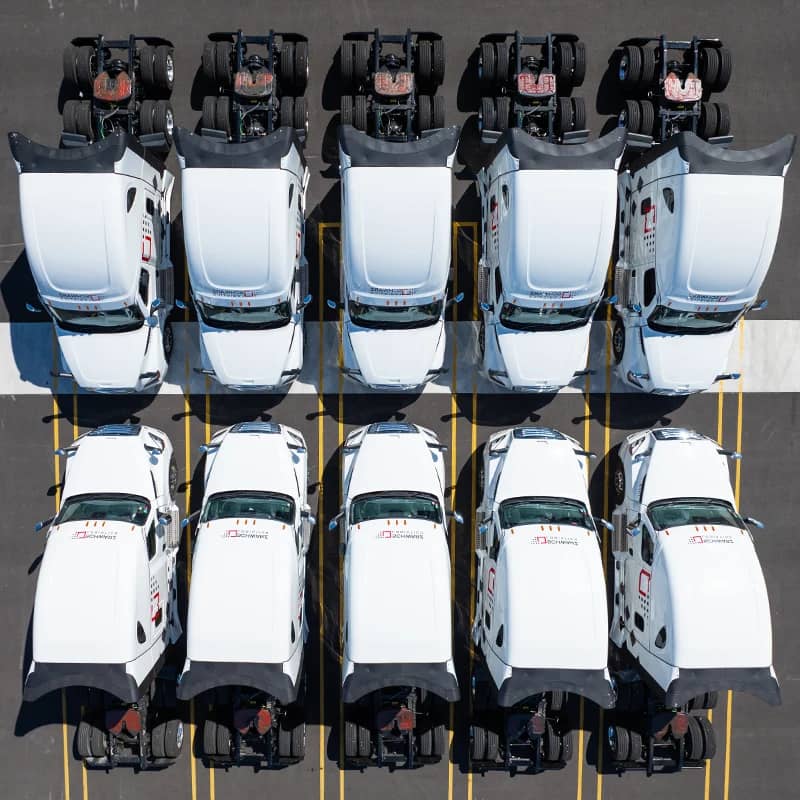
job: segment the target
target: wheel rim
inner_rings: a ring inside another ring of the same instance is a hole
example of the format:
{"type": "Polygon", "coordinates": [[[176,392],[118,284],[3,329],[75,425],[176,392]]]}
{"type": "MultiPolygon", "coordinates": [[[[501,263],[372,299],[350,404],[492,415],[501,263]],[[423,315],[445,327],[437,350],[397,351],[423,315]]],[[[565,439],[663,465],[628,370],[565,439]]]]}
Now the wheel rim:
{"type": "Polygon", "coordinates": [[[611,750],[615,753],[617,748],[617,741],[616,728],[613,726],[609,726],[607,729],[607,741],[609,746],[611,750]]]}
{"type": "Polygon", "coordinates": [[[166,59],[166,72],[167,82],[171,85],[174,80],[174,60],[172,55],[168,55],[166,59]]]}
{"type": "Polygon", "coordinates": [[[627,111],[628,110],[624,109],[619,112],[618,119],[618,127],[627,127],[627,111]]]}
{"type": "Polygon", "coordinates": [[[172,111],[168,109],[165,115],[165,131],[169,138],[173,133],[174,123],[174,119],[172,111]]]}
{"type": "Polygon", "coordinates": [[[620,81],[624,81],[627,77],[629,70],[629,64],[627,55],[623,55],[620,60],[618,68],[618,77],[620,81]]]}
{"type": "Polygon", "coordinates": [[[179,721],[176,733],[176,740],[175,738],[177,749],[180,751],[182,747],[184,736],[184,730],[182,721],[179,721]]]}

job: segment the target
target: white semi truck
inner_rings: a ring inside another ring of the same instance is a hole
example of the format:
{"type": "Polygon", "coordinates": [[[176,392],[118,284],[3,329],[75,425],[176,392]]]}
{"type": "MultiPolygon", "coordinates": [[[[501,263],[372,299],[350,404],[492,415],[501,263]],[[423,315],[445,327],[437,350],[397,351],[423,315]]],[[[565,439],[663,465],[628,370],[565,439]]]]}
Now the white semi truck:
{"type": "Polygon", "coordinates": [[[575,720],[568,717],[568,694],[583,696],[603,708],[613,707],[615,696],[608,668],[606,588],[598,537],[589,504],[585,460],[589,455],[575,440],[555,430],[541,427],[518,427],[493,434],[484,448],[481,501],[476,513],[477,597],[472,638],[481,655],[472,676],[473,714],[470,731],[470,756],[474,768],[536,771],[563,764],[572,757],[575,720]]]}
{"type": "Polygon", "coordinates": [[[328,300],[329,307],[343,309],[342,344],[344,374],[370,388],[388,391],[417,391],[444,372],[445,340],[445,308],[462,296],[446,300],[451,264],[451,238],[452,170],[460,129],[456,126],[436,131],[416,141],[396,142],[374,139],[348,125],[340,127],[339,149],[342,195],[342,242],[341,301],[328,300]]]}
{"type": "Polygon", "coordinates": [[[383,422],[356,429],[346,438],[343,459],[344,500],[340,512],[328,525],[332,531],[338,524],[344,555],[344,619],[342,629],[342,695],[345,711],[344,750],[347,761],[358,766],[370,764],[411,767],[447,758],[447,704],[460,698],[453,657],[450,564],[447,536],[447,515],[461,521],[457,512],[444,512],[444,449],[433,432],[407,422],[383,422]]]}
{"type": "Polygon", "coordinates": [[[276,767],[300,761],[305,753],[304,682],[303,655],[308,629],[305,611],[306,555],[314,522],[307,501],[307,453],[304,439],[298,431],[273,422],[242,422],[218,432],[205,446],[205,493],[197,524],[187,625],[187,658],[179,680],[178,697],[185,700],[201,696],[209,702],[202,734],[203,754],[212,764],[276,767]],[[231,613],[233,598],[240,612],[231,613]]]}
{"type": "MultiPolygon", "coordinates": [[[[164,380],[173,344],[173,331],[168,319],[174,305],[183,306],[175,300],[173,266],[170,256],[170,202],[174,179],[159,160],[129,133],[118,132],[86,146],[55,149],[35,143],[13,131],[8,138],[19,175],[21,216],[26,252],[41,303],[52,319],[61,355],[59,377],[71,379],[83,389],[105,393],[136,392],[156,388],[164,380]]],[[[28,310],[42,310],[30,301],[28,310]]]]}
{"type": "Polygon", "coordinates": [[[611,338],[617,373],[625,385],[653,394],[684,395],[708,389],[715,381],[736,376],[725,371],[738,320],[748,311],[763,308],[757,297],[774,253],[781,217],[784,180],[793,152],[796,138],[788,135],[770,145],[744,151],[731,150],[702,140],[692,132],[681,132],[654,147],[621,173],[618,186],[619,244],[614,280],[616,320],[611,338]]]}
{"type": "Polygon", "coordinates": [[[766,583],[748,526],[763,527],[756,519],[740,517],[730,483],[727,458],[740,458],[739,453],[721,450],[716,442],[689,429],[664,428],[633,433],[622,442],[612,475],[617,504],[613,514],[614,590],[610,633],[618,699],[616,709],[607,720],[607,743],[612,761],[622,768],[645,768],[649,773],[699,765],[716,753],[716,736],[706,714],[689,712],[714,707],[719,691],[732,690],[750,693],[773,705],[780,703],[780,690],[772,664],[772,628],[766,583]]]}
{"type": "Polygon", "coordinates": [[[257,136],[245,142],[231,142],[179,129],[174,134],[182,175],[183,230],[193,299],[198,315],[201,361],[198,370],[229,388],[247,391],[274,391],[291,383],[302,370],[304,349],[303,314],[308,302],[308,265],[304,254],[305,232],[305,196],[309,173],[296,131],[290,127],[282,127],[267,135],[257,136]]]}
{"type": "Polygon", "coordinates": [[[483,219],[482,257],[479,264],[478,287],[482,318],[478,341],[480,366],[491,381],[504,388],[532,392],[555,392],[586,371],[592,317],[602,298],[612,250],[616,202],[617,171],[625,145],[625,130],[620,128],[595,141],[583,144],[561,145],[541,140],[519,128],[508,129],[498,140],[491,163],[477,174],[483,219]]]}
{"type": "Polygon", "coordinates": [[[180,755],[184,727],[177,710],[174,672],[167,660],[169,649],[182,635],[178,612],[176,562],[180,541],[179,513],[174,498],[177,486],[177,469],[171,444],[164,433],[148,426],[107,425],[89,432],[58,453],[67,461],[58,515],[37,525],[37,531],[49,525],[36,591],[33,618],[33,658],[24,680],[23,699],[31,702],[56,689],[88,688],[88,698],[76,735],[75,751],[88,767],[108,768],[123,765],[146,769],[166,767],[180,755]]]}

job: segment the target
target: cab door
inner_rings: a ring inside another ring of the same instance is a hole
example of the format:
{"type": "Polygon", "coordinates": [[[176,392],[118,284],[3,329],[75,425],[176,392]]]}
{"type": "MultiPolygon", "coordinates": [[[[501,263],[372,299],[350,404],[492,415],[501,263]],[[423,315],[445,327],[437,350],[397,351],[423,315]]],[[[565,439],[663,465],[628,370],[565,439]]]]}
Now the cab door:
{"type": "Polygon", "coordinates": [[[168,620],[169,589],[167,572],[166,529],[155,521],[151,521],[148,529],[146,542],[149,567],[150,615],[150,640],[153,645],[165,632],[168,620]]]}
{"type": "Polygon", "coordinates": [[[628,557],[625,563],[625,605],[623,611],[629,647],[633,651],[638,644],[648,649],[652,567],[655,549],[655,538],[647,521],[641,521],[638,535],[628,534],[628,557]]]}

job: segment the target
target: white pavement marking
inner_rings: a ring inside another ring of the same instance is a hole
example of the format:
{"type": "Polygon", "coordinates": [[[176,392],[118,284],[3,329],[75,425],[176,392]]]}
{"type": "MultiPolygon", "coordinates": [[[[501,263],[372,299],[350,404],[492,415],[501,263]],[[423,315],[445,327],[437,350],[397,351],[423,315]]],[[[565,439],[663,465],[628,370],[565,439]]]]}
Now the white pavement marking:
{"type": "MultiPolygon", "coordinates": [[[[744,357],[740,359],[737,335],[734,339],[727,371],[743,373],[745,393],[800,393],[800,320],[765,320],[749,319],[745,327],[744,357]]],[[[49,394],[52,389],[53,339],[50,322],[0,323],[0,396],[49,394]]],[[[473,322],[448,323],[448,346],[444,364],[450,365],[452,336],[454,328],[458,339],[458,361],[457,388],[459,393],[471,394],[474,380],[479,394],[511,394],[477,373],[477,323],[473,322]]],[[[200,365],[199,345],[195,323],[175,322],[175,346],[166,380],[159,390],[160,394],[181,395],[185,389],[184,365],[187,354],[192,368],[200,365]]],[[[306,357],[303,371],[289,389],[289,394],[317,394],[319,381],[319,360],[308,356],[319,351],[319,324],[306,325],[306,357]]],[[[325,394],[338,394],[338,323],[331,322],[323,324],[325,361],[323,388],[325,394]]],[[[590,393],[605,393],[604,347],[606,322],[593,322],[589,367],[595,371],[590,380],[590,393]]],[[[448,394],[451,390],[451,376],[447,373],[425,387],[424,394],[448,394]]],[[[190,381],[190,394],[205,394],[205,376],[193,372],[190,381]]],[[[369,394],[374,392],[350,380],[344,380],[345,394],[369,394]]],[[[611,393],[636,393],[624,385],[612,374],[611,393]]],[[[582,393],[585,379],[580,377],[562,391],[566,393],[582,393]]],[[[239,394],[211,381],[209,391],[213,394],[239,394]]],[[[723,391],[736,393],[738,389],[736,381],[725,381],[723,391]]],[[[719,387],[715,386],[708,391],[717,392],[719,387]]]]}

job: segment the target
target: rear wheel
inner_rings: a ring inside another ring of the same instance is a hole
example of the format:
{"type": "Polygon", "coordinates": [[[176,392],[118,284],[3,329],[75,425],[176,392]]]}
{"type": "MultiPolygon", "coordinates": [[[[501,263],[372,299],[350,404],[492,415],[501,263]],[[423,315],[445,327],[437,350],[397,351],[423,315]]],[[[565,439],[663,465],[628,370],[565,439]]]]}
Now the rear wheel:
{"type": "Polygon", "coordinates": [[[350,95],[342,95],[340,103],[340,123],[343,125],[353,125],[353,97],[350,95]]]}
{"type": "Polygon", "coordinates": [[[655,50],[650,46],[646,46],[641,49],[642,60],[641,63],[641,71],[639,81],[640,85],[644,87],[648,87],[654,82],[656,74],[656,67],[655,50]]]}
{"type": "Polygon", "coordinates": [[[369,70],[370,46],[368,41],[359,40],[355,42],[354,49],[354,78],[357,84],[363,84],[366,80],[369,70]]]}
{"type": "Polygon", "coordinates": [[[704,47],[700,49],[698,56],[698,65],[699,77],[704,84],[707,91],[713,91],[716,85],[718,79],[720,67],[720,60],[719,51],[713,47],[704,47]]]}
{"type": "Polygon", "coordinates": [[[90,142],[94,140],[92,105],[91,100],[82,100],[78,106],[76,114],[76,132],[86,137],[90,142]]]}
{"type": "Polygon", "coordinates": [[[182,748],[184,733],[183,722],[179,719],[171,719],[165,724],[164,745],[165,757],[172,759],[176,759],[180,754],[182,748]]]}
{"type": "Polygon", "coordinates": [[[305,97],[300,96],[295,98],[294,107],[294,127],[298,130],[303,130],[306,134],[308,131],[308,114],[305,97]]]}
{"type": "Polygon", "coordinates": [[[687,731],[683,738],[685,758],[691,761],[697,761],[702,760],[704,749],[703,734],[697,717],[689,714],[687,731]]]}
{"type": "Polygon", "coordinates": [[[435,129],[440,129],[444,127],[445,123],[445,98],[442,96],[434,95],[432,99],[432,127],[435,129]]]}
{"type": "Polygon", "coordinates": [[[79,724],[76,734],[76,749],[80,758],[85,759],[92,757],[91,743],[92,727],[88,722],[82,720],[79,724]]]}
{"type": "Polygon", "coordinates": [[[359,758],[369,758],[371,754],[371,748],[372,744],[371,739],[371,732],[367,727],[359,725],[358,728],[358,743],[357,745],[359,758]]]}
{"type": "Polygon", "coordinates": [[[730,50],[721,46],[718,50],[720,65],[718,75],[713,87],[713,91],[722,92],[726,88],[730,80],[732,72],[732,56],[730,50]]]}
{"type": "Polygon", "coordinates": [[[713,103],[717,111],[717,117],[716,136],[725,136],[729,134],[730,130],[731,120],[729,106],[725,103],[713,103]]]}
{"type": "Polygon", "coordinates": [[[282,127],[294,127],[294,97],[283,95],[280,100],[280,123],[282,127]]]}
{"type": "Polygon", "coordinates": [[[433,113],[432,108],[432,98],[427,95],[418,95],[416,99],[417,105],[417,127],[419,133],[431,129],[433,113]]]}
{"type": "Polygon", "coordinates": [[[496,761],[499,754],[499,736],[495,731],[486,729],[486,759],[489,761],[496,761]]]}
{"type": "Polygon", "coordinates": [[[231,731],[225,723],[217,723],[216,740],[216,754],[227,759],[231,753],[231,748],[232,736],[231,731]]]}
{"type": "Polygon", "coordinates": [[[573,130],[584,130],[586,125],[586,112],[585,101],[583,97],[573,97],[571,100],[573,120],[573,130]]]}
{"type": "Polygon", "coordinates": [[[232,134],[231,109],[231,102],[229,97],[225,96],[216,97],[215,108],[215,118],[216,128],[223,131],[230,138],[232,134]]]}
{"type": "Polygon", "coordinates": [[[343,90],[346,91],[351,89],[353,85],[354,69],[354,49],[353,42],[344,40],[340,47],[340,74],[343,90]]]}
{"type": "Polygon", "coordinates": [[[306,746],[306,727],[304,722],[299,722],[291,731],[291,753],[292,757],[302,760],[305,756],[306,746]]]}
{"type": "Polygon", "coordinates": [[[702,733],[703,745],[703,759],[712,759],[716,753],[716,741],[715,732],[711,723],[706,717],[698,717],[697,722],[702,733]]]}
{"type": "Polygon", "coordinates": [[[344,728],[344,744],[345,756],[348,758],[356,758],[358,754],[358,727],[355,722],[347,721],[346,720],[344,728]]]}
{"type": "Polygon", "coordinates": [[[478,725],[472,725],[470,729],[470,755],[472,760],[477,761],[485,760],[486,752],[486,730],[482,727],[478,725]]]}
{"type": "Polygon", "coordinates": [[[232,68],[231,61],[233,50],[232,44],[229,42],[221,41],[216,43],[215,56],[215,67],[216,79],[219,85],[226,89],[232,88],[232,68]]]}
{"type": "Polygon", "coordinates": [[[166,758],[165,747],[165,731],[166,725],[163,723],[159,723],[152,728],[150,735],[151,752],[153,757],[157,759],[166,758]]]}
{"type": "Polygon", "coordinates": [[[633,730],[629,730],[630,746],[630,760],[641,763],[643,755],[643,742],[641,734],[633,730]]]}
{"type": "Polygon", "coordinates": [[[216,108],[216,96],[208,95],[203,98],[201,125],[203,128],[212,129],[216,128],[215,110],[216,108]]]}
{"type": "Polygon", "coordinates": [[[511,104],[511,99],[508,97],[498,97],[496,100],[496,120],[497,130],[504,131],[508,129],[510,124],[511,104]]]}
{"type": "Polygon", "coordinates": [[[445,72],[445,48],[443,39],[437,39],[432,41],[432,82],[434,87],[438,87],[443,83],[445,72]]]}
{"type": "Polygon", "coordinates": [[[642,111],[638,100],[625,100],[625,106],[620,113],[618,120],[621,127],[626,127],[629,132],[634,133],[639,133],[641,126],[641,121],[642,111]]]}
{"type": "Polygon", "coordinates": [[[612,761],[622,762],[627,761],[630,755],[630,740],[629,731],[624,727],[617,725],[610,725],[607,729],[607,743],[612,761]]]}
{"type": "Polygon", "coordinates": [[[479,50],[479,77],[485,85],[493,85],[496,79],[497,72],[496,69],[496,53],[492,42],[481,42],[479,50]]]}
{"type": "Polygon", "coordinates": [[[94,48],[89,45],[76,47],[75,70],[76,80],[75,82],[79,90],[87,95],[92,93],[93,81],[95,76],[94,69],[94,63],[95,57],[94,48]]]}
{"type": "Polygon", "coordinates": [[[635,86],[639,82],[642,72],[642,50],[637,46],[626,46],[621,51],[618,64],[618,78],[621,83],[630,86],[635,86]]]}
{"type": "Polygon", "coordinates": [[[67,45],[64,50],[62,58],[63,76],[64,81],[72,85],[77,85],[76,68],[76,48],[72,45],[67,45]]]}
{"type": "Polygon", "coordinates": [[[216,755],[217,723],[209,718],[204,721],[203,732],[203,752],[205,756],[212,757],[216,755]]]}
{"type": "Polygon", "coordinates": [[[655,119],[655,107],[652,101],[648,100],[642,100],[639,104],[641,111],[641,117],[640,132],[648,135],[652,135],[654,129],[655,119]]]}
{"type": "Polygon", "coordinates": [[[560,738],[551,721],[547,721],[544,738],[544,756],[545,760],[552,762],[558,761],[561,756],[561,743],[560,738]]]}
{"type": "Polygon", "coordinates": [[[424,757],[429,757],[432,755],[433,741],[433,736],[431,728],[420,733],[418,738],[419,744],[419,754],[424,757]]]}
{"type": "Polygon", "coordinates": [[[97,726],[92,725],[91,728],[90,745],[92,756],[96,758],[102,758],[106,756],[106,735],[104,730],[97,726]]]}
{"type": "Polygon", "coordinates": [[[216,43],[212,41],[207,41],[204,45],[201,60],[201,66],[204,77],[210,82],[217,86],[216,67],[216,43]]]}
{"type": "Polygon", "coordinates": [[[566,97],[559,97],[557,101],[555,127],[560,135],[571,130],[573,125],[573,107],[570,98],[566,97]]]}
{"type": "Polygon", "coordinates": [[[68,133],[78,133],[77,128],[77,116],[81,101],[74,99],[65,101],[64,106],[63,106],[62,117],[63,130],[68,133]]]}
{"type": "Polygon", "coordinates": [[[442,757],[445,755],[447,747],[447,739],[446,728],[444,724],[438,724],[432,730],[432,755],[442,757]]]}
{"type": "Polygon", "coordinates": [[[552,712],[558,712],[562,710],[564,703],[564,692],[561,690],[553,690],[550,694],[550,698],[549,707],[552,712]]]}
{"type": "Polygon", "coordinates": [[[368,127],[368,112],[367,97],[363,95],[357,95],[354,100],[354,126],[361,131],[366,132],[368,127]]]}
{"type": "MultiPolygon", "coordinates": [[[[172,107],[168,100],[159,100],[155,103],[153,115],[153,132],[164,134],[168,146],[171,146],[173,142],[174,120],[174,115],[172,107]]],[[[165,337],[165,355],[166,353],[166,339],[165,337]]],[[[170,353],[171,351],[171,342],[170,344],[170,353]]]]}
{"type": "Polygon", "coordinates": [[[416,61],[417,73],[417,79],[422,86],[428,89],[432,88],[432,72],[433,68],[432,63],[432,46],[429,40],[420,39],[417,43],[417,57],[416,61]]]}
{"type": "Polygon", "coordinates": [[[495,130],[496,122],[496,110],[494,97],[481,97],[479,120],[481,130],[495,130]]]}
{"type": "Polygon", "coordinates": [[[140,134],[146,135],[154,132],[153,121],[155,106],[155,101],[147,99],[141,102],[139,109],[139,124],[140,134]]]}
{"type": "Polygon", "coordinates": [[[294,44],[294,90],[296,95],[302,95],[305,91],[307,87],[309,74],[308,43],[304,41],[299,41],[294,44]]]}
{"type": "Polygon", "coordinates": [[[154,75],[154,62],[155,48],[151,46],[144,46],[139,49],[139,70],[143,86],[147,94],[154,94],[156,89],[154,75]]]}
{"type": "Polygon", "coordinates": [[[586,65],[586,50],[585,45],[582,41],[577,41],[572,43],[573,49],[574,66],[571,83],[573,87],[578,87],[582,85],[585,79],[586,65]]]}
{"type": "Polygon", "coordinates": [[[278,730],[278,749],[279,757],[286,759],[291,758],[291,730],[283,724],[280,724],[278,730]]]}
{"type": "Polygon", "coordinates": [[[574,65],[574,57],[571,43],[567,41],[557,41],[554,46],[555,54],[555,66],[556,78],[560,81],[565,82],[569,82],[572,76],[574,65]]]}
{"type": "Polygon", "coordinates": [[[281,79],[283,91],[288,91],[293,89],[296,77],[295,72],[295,43],[284,41],[281,47],[280,56],[281,79]]]}
{"type": "Polygon", "coordinates": [[[174,84],[174,55],[172,49],[166,45],[160,45],[154,48],[153,69],[153,75],[154,89],[165,98],[170,96],[172,92],[174,84]]]}
{"type": "Polygon", "coordinates": [[[509,49],[507,44],[500,42],[496,44],[496,83],[500,86],[505,85],[509,78],[509,49]]]}
{"type": "Polygon", "coordinates": [[[718,111],[717,104],[702,102],[698,128],[698,133],[701,138],[708,139],[716,135],[718,123],[718,111]]]}
{"type": "Polygon", "coordinates": [[[571,760],[574,752],[574,732],[570,730],[561,735],[561,760],[567,762],[571,760]]]}

